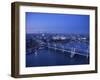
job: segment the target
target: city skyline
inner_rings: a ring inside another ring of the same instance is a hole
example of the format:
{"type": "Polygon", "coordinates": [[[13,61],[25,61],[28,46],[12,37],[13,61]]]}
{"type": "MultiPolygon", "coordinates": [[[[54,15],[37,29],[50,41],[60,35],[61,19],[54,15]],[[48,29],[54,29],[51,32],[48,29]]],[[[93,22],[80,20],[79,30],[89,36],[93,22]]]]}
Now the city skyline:
{"type": "Polygon", "coordinates": [[[66,33],[71,34],[69,33],[80,34],[89,34],[89,15],[84,15],[68,14],[55,14],[51,13],[53,14],[49,13],[40,13],[26,12],[26,33],[66,33]]]}

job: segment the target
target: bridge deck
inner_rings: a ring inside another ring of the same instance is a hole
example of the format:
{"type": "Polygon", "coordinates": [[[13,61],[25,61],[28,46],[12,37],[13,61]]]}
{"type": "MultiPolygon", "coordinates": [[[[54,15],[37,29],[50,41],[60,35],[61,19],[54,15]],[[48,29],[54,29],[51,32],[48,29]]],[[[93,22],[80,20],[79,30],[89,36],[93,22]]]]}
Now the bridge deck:
{"type": "Polygon", "coordinates": [[[88,58],[89,54],[87,53],[88,54],[83,54],[75,51],[74,49],[74,51],[65,49],[55,47],[47,46],[48,49],[58,50],[59,51],[71,53],[71,57],[72,57],[76,54],[84,56],[88,58]]]}

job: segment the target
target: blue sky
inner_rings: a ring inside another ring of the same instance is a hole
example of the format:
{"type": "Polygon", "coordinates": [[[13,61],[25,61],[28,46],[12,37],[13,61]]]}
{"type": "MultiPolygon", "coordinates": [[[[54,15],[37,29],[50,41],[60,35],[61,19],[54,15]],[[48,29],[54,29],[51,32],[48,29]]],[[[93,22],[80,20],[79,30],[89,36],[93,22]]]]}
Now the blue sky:
{"type": "Polygon", "coordinates": [[[89,15],[82,15],[66,14],[55,14],[51,13],[53,14],[49,13],[40,13],[26,12],[26,33],[40,33],[38,32],[46,33],[44,32],[53,33],[70,33],[81,34],[85,34],[89,33],[89,15]]]}

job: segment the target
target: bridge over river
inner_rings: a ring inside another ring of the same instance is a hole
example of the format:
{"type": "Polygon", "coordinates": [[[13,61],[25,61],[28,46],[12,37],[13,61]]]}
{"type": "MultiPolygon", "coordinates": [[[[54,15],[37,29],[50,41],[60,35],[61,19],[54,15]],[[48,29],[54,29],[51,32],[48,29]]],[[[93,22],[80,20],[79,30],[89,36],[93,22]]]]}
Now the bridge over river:
{"type": "Polygon", "coordinates": [[[89,51],[87,50],[86,52],[82,51],[78,50],[80,49],[74,48],[69,49],[65,47],[62,45],[60,47],[55,44],[53,45],[48,44],[46,47],[47,48],[51,50],[58,51],[59,51],[66,54],[69,53],[70,53],[70,57],[72,58],[75,57],[73,56],[77,54],[83,56],[84,56],[88,58],[89,56],[89,51]]]}
{"type": "Polygon", "coordinates": [[[69,53],[70,53],[70,57],[72,58],[75,57],[73,56],[77,54],[83,56],[84,56],[88,58],[89,56],[88,50],[87,52],[79,52],[79,50],[75,48],[69,49],[59,48],[55,45],[56,46],[47,46],[45,47],[51,50],[59,51],[66,54],[69,53]]]}
{"type": "Polygon", "coordinates": [[[81,49],[73,46],[73,45],[70,47],[65,45],[67,45],[70,43],[63,43],[65,44],[59,43],[52,43],[39,41],[39,42],[43,43],[41,44],[40,45],[36,50],[34,47],[28,48],[29,50],[25,53],[27,54],[26,57],[26,65],[27,67],[38,66],[47,66],[62,65],[68,65],[83,64],[89,64],[89,50],[87,49],[79,50],[81,49]]]}
{"type": "Polygon", "coordinates": [[[73,58],[74,56],[74,55],[78,54],[76,55],[84,56],[88,58],[89,56],[89,50],[88,49],[84,51],[83,51],[79,49],[74,47],[70,48],[67,48],[63,45],[57,45],[56,43],[54,44],[49,43],[45,43],[41,46],[43,46],[48,49],[51,50],[55,51],[59,51],[66,54],[69,53],[70,53],[70,57],[73,58]]]}

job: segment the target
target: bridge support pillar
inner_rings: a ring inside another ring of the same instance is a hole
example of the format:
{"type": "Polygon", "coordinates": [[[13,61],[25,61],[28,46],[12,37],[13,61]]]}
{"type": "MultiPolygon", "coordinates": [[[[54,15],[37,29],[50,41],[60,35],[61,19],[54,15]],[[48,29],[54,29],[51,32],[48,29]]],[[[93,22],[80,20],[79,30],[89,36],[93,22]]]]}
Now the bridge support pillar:
{"type": "Polygon", "coordinates": [[[71,53],[70,57],[73,58],[75,54],[73,53],[71,53]]]}

